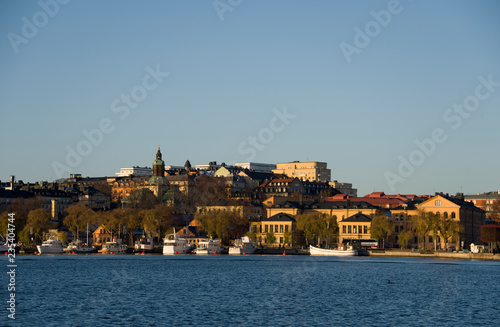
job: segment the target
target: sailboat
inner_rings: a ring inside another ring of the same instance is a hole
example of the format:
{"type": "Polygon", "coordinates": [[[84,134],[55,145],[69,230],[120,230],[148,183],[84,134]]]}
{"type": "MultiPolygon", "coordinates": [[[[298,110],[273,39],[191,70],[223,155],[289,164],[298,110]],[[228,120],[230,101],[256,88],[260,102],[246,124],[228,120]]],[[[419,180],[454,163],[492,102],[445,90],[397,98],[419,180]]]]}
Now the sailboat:
{"type": "Polygon", "coordinates": [[[73,251],[76,253],[81,254],[97,253],[97,248],[89,245],[89,224],[87,224],[87,239],[86,244],[77,243],[77,244],[73,251]]]}

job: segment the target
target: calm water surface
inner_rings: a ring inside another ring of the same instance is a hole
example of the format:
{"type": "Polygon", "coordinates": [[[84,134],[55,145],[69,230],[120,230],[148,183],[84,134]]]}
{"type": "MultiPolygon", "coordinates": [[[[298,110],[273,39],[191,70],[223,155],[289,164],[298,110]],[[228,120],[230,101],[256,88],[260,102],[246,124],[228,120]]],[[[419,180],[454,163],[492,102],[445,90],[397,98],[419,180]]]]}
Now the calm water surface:
{"type": "MultiPolygon", "coordinates": [[[[306,326],[497,326],[500,319],[500,263],[485,261],[356,257],[348,258],[297,256],[193,256],[131,255],[64,255],[48,256],[18,256],[16,283],[16,321],[8,319],[6,309],[0,320],[0,325],[15,326],[306,326]]],[[[8,299],[6,274],[1,278],[3,303],[8,299]]],[[[6,273],[6,257],[2,265],[6,273]]]]}

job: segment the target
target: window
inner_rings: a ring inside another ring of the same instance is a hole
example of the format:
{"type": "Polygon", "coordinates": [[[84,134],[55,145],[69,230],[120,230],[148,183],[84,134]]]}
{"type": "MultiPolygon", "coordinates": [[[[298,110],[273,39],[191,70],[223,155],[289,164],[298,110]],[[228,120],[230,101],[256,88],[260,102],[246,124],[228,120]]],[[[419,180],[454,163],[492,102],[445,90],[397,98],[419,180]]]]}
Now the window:
{"type": "Polygon", "coordinates": [[[282,244],[283,242],[283,237],[280,237],[279,239],[279,243],[282,244]]]}
{"type": "Polygon", "coordinates": [[[399,230],[399,228],[396,224],[395,229],[396,234],[399,230]]]}
{"type": "Polygon", "coordinates": [[[365,226],[367,225],[363,226],[363,233],[365,234],[369,233],[367,231],[367,226],[365,226]]]}
{"type": "Polygon", "coordinates": [[[262,225],[259,225],[259,232],[262,233],[262,225]]]}
{"type": "Polygon", "coordinates": [[[349,234],[352,233],[352,226],[350,225],[348,225],[348,232],[349,234]]]}
{"type": "Polygon", "coordinates": [[[268,225],[265,225],[265,233],[269,232],[268,231],[268,225]]]}
{"type": "Polygon", "coordinates": [[[436,216],[439,217],[440,217],[440,212],[438,212],[440,211],[436,212],[436,216]]]}
{"type": "Polygon", "coordinates": [[[433,242],[433,240],[432,236],[429,236],[429,243],[433,242]]]}
{"type": "Polygon", "coordinates": [[[451,214],[451,218],[456,218],[456,216],[455,212],[452,212],[451,214]]]}
{"type": "Polygon", "coordinates": [[[353,227],[353,233],[356,234],[357,232],[357,227],[355,224],[353,227]]]}
{"type": "Polygon", "coordinates": [[[446,212],[444,212],[443,215],[444,218],[448,218],[448,213],[446,212]]]}
{"type": "Polygon", "coordinates": [[[403,221],[404,219],[404,217],[402,213],[400,216],[400,220],[403,221]]]}
{"type": "Polygon", "coordinates": [[[441,200],[435,200],[435,206],[441,206],[441,200]]]}
{"type": "Polygon", "coordinates": [[[284,227],[283,229],[283,225],[280,225],[280,233],[283,233],[284,227]]]}
{"type": "Polygon", "coordinates": [[[278,225],[275,225],[275,233],[278,233],[278,225]]]}
{"type": "Polygon", "coordinates": [[[346,225],[343,225],[342,227],[342,231],[345,235],[346,231],[346,225]]]}
{"type": "Polygon", "coordinates": [[[289,226],[287,225],[285,225],[285,232],[288,232],[289,230],[289,226]]]}
{"type": "Polygon", "coordinates": [[[255,225],[253,225],[253,232],[256,233],[257,231],[257,226],[255,225]]]}

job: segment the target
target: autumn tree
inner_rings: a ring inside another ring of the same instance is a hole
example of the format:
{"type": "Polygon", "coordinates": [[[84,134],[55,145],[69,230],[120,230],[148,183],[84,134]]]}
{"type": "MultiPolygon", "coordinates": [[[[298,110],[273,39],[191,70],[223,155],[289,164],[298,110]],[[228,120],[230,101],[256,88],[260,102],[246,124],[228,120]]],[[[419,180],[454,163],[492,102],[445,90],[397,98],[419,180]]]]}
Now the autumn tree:
{"type": "Polygon", "coordinates": [[[497,222],[500,222],[500,199],[496,199],[495,201],[494,199],[491,209],[492,212],[489,218],[497,222]]]}
{"type": "Polygon", "coordinates": [[[45,232],[47,232],[49,228],[54,227],[50,219],[50,214],[46,210],[39,208],[41,209],[36,209],[29,212],[27,222],[23,230],[28,232],[33,235],[36,239],[40,240],[45,232]]]}
{"type": "Polygon", "coordinates": [[[63,224],[68,227],[69,230],[73,232],[74,239],[78,239],[80,230],[84,229],[87,224],[92,224],[96,222],[97,216],[95,212],[84,204],[78,202],[73,204],[66,209],[67,215],[63,220],[63,224]]]}
{"type": "Polygon", "coordinates": [[[307,245],[315,241],[315,239],[319,242],[321,239],[325,239],[327,243],[331,240],[332,236],[338,232],[338,226],[337,222],[335,218],[325,214],[315,213],[311,213],[309,214],[305,214],[297,215],[296,219],[297,223],[297,229],[302,231],[304,235],[307,245]]]}
{"type": "Polygon", "coordinates": [[[400,247],[401,248],[406,249],[410,240],[413,238],[413,233],[410,228],[405,230],[399,233],[398,238],[398,243],[400,247]]]}
{"type": "Polygon", "coordinates": [[[435,231],[437,224],[437,217],[434,213],[421,210],[420,209],[416,215],[412,216],[410,222],[416,234],[423,242],[423,249],[426,249],[426,240],[429,235],[431,231],[435,231]]]}
{"type": "Polygon", "coordinates": [[[386,247],[385,246],[385,241],[390,234],[394,232],[395,228],[393,222],[388,219],[386,215],[382,214],[378,214],[372,219],[370,229],[371,237],[379,241],[382,240],[382,248],[386,247]]]}
{"type": "Polygon", "coordinates": [[[459,236],[463,229],[462,226],[459,221],[446,217],[442,216],[444,217],[439,217],[438,223],[439,229],[439,233],[443,239],[445,243],[445,249],[448,248],[448,244],[450,239],[455,239],[459,236]]]}

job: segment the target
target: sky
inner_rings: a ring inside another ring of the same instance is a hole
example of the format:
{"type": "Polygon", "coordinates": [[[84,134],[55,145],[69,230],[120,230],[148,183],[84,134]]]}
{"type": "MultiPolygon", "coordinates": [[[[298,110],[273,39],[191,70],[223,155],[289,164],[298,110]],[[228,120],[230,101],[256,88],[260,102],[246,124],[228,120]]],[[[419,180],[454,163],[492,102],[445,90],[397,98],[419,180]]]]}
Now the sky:
{"type": "Polygon", "coordinates": [[[85,176],[115,176],[121,167],[151,166],[159,144],[167,165],[183,165],[188,158],[192,164],[251,162],[274,163],[298,160],[327,162],[335,181],[352,183],[360,196],[375,191],[390,193],[432,194],[436,192],[472,194],[500,189],[500,160],[498,126],[500,119],[500,2],[488,1],[329,1],[265,0],[165,1],[92,1],[42,0],[38,1],[0,1],[0,180],[7,181],[12,174],[24,182],[51,181],[77,172],[85,176]]]}

